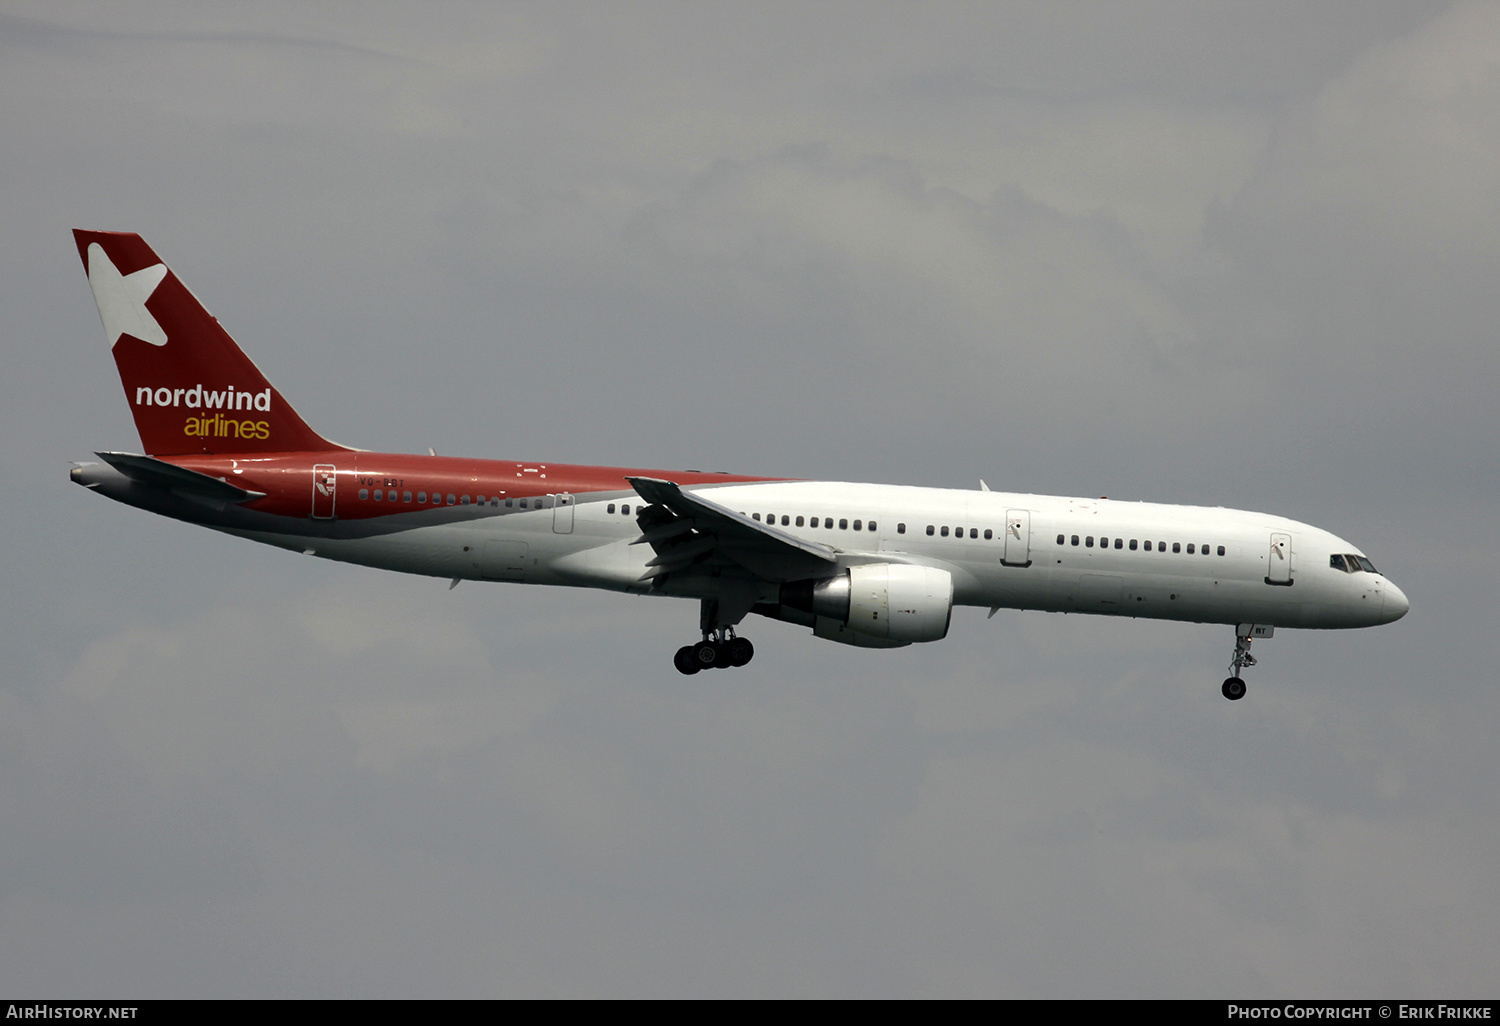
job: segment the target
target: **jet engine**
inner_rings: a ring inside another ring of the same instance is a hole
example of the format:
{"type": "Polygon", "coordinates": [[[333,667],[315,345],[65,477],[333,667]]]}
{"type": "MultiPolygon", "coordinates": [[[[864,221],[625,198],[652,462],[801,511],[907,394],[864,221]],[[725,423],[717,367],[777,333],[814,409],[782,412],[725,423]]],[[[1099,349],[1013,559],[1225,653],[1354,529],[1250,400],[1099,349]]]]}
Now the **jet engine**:
{"type": "Polygon", "coordinates": [[[812,626],[817,637],[863,647],[899,647],[915,642],[939,641],[946,636],[951,616],[953,591],[952,576],[946,571],[926,566],[882,563],[855,566],[833,577],[787,583],[780,588],[780,608],[774,611],[757,609],[781,619],[812,626]]]}

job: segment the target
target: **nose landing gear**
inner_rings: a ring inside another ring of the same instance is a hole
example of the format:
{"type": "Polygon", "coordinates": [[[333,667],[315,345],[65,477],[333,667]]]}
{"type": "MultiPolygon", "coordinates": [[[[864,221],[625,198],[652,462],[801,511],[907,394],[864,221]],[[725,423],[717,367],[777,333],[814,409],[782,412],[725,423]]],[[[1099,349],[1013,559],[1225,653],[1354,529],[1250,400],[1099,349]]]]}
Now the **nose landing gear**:
{"type": "Polygon", "coordinates": [[[1236,645],[1229,669],[1230,675],[1223,683],[1221,690],[1226,700],[1237,701],[1245,696],[1246,686],[1240,675],[1243,669],[1257,665],[1257,660],[1250,652],[1252,638],[1268,638],[1273,635],[1274,627],[1267,625],[1241,624],[1236,627],[1236,645]]]}

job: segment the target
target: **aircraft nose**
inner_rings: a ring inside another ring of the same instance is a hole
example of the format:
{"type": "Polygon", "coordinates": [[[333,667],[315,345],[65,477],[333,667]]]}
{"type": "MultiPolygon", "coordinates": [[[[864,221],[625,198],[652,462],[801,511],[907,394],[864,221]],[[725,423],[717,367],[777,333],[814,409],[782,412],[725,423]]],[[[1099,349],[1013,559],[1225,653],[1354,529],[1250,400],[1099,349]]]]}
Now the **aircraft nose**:
{"type": "Polygon", "coordinates": [[[1409,601],[1401,589],[1386,579],[1383,589],[1382,622],[1389,623],[1401,618],[1409,611],[1409,601]]]}

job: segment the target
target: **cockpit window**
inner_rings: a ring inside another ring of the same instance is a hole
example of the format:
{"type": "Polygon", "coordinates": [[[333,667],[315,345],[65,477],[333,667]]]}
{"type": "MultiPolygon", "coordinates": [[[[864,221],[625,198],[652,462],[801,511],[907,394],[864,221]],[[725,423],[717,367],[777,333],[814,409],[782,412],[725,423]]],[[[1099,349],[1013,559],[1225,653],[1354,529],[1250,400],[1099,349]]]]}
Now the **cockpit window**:
{"type": "Polygon", "coordinates": [[[1330,567],[1349,573],[1363,572],[1378,573],[1372,562],[1364,556],[1353,554],[1335,554],[1330,557],[1330,567]]]}

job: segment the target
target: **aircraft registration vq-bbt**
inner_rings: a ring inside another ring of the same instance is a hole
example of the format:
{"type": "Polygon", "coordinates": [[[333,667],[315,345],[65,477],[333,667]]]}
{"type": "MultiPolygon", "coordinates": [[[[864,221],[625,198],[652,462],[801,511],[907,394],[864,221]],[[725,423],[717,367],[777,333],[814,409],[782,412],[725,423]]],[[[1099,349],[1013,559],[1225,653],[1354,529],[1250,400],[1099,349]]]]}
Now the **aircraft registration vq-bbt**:
{"type": "Polygon", "coordinates": [[[77,230],[75,237],[145,453],[99,452],[102,463],[75,464],[72,480],[120,502],[244,538],[316,556],[437,578],[585,587],[699,600],[701,641],[678,649],[674,665],[685,674],[749,663],[755,649],[736,629],[750,612],[807,627],[819,638],[869,649],[944,639],[955,605],[1084,613],[1234,625],[1235,647],[1223,696],[1242,698],[1252,639],[1271,637],[1275,628],[1352,628],[1390,623],[1407,613],[1408,599],[1357,547],[1322,529],[1277,516],[1237,510],[997,492],[960,490],[370,452],[330,443],[307,425],[186,287],[136,234],[77,230]]]}

